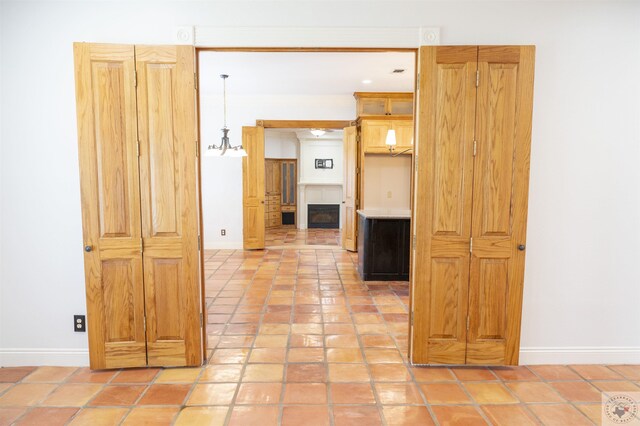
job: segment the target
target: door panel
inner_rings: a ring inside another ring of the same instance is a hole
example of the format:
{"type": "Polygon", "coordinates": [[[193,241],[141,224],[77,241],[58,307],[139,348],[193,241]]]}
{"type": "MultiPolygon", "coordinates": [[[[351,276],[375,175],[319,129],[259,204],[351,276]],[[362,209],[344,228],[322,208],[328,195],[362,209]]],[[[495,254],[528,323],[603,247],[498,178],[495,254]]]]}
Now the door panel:
{"type": "Polygon", "coordinates": [[[387,120],[382,120],[364,119],[361,123],[362,139],[364,146],[364,153],[369,153],[388,154],[389,150],[386,144],[386,139],[388,131],[391,129],[391,121],[387,120]]]}
{"type": "Polygon", "coordinates": [[[358,158],[357,135],[357,127],[353,126],[344,128],[343,138],[344,162],[343,170],[344,176],[343,180],[344,184],[343,190],[344,192],[343,210],[342,215],[344,219],[342,233],[342,245],[344,249],[351,251],[357,251],[357,190],[358,186],[357,181],[357,164],[358,158]]]}
{"type": "Polygon", "coordinates": [[[136,98],[134,80],[134,46],[75,43],[74,48],[83,230],[83,241],[88,250],[84,254],[90,367],[96,369],[145,366],[147,361],[144,325],[144,302],[142,264],[141,226],[139,208],[139,175],[136,149],[136,98]]]}
{"type": "Polygon", "coordinates": [[[265,198],[265,174],[264,169],[265,165],[264,152],[264,127],[242,127],[242,144],[248,155],[242,159],[243,163],[243,240],[245,249],[265,249],[265,224],[264,220],[265,198]]]}
{"type": "Polygon", "coordinates": [[[136,67],[138,75],[138,122],[140,145],[140,173],[142,228],[144,252],[145,298],[146,305],[148,362],[153,366],[171,366],[200,365],[202,359],[198,241],[198,205],[196,187],[196,122],[194,76],[194,49],[188,46],[136,46],[136,67]]]}
{"type": "Polygon", "coordinates": [[[471,228],[473,141],[475,106],[475,84],[477,47],[424,47],[420,49],[420,80],[418,126],[419,132],[416,146],[415,201],[413,215],[416,236],[413,269],[412,307],[414,314],[412,337],[412,361],[417,364],[435,363],[460,364],[465,362],[470,240],[471,228]]]}
{"type": "Polygon", "coordinates": [[[527,211],[533,82],[534,46],[479,46],[478,65],[480,73],[476,129],[477,147],[474,169],[474,184],[473,252],[471,261],[469,309],[470,324],[468,336],[467,364],[518,364],[522,295],[524,276],[524,252],[517,247],[525,244],[527,211]]]}

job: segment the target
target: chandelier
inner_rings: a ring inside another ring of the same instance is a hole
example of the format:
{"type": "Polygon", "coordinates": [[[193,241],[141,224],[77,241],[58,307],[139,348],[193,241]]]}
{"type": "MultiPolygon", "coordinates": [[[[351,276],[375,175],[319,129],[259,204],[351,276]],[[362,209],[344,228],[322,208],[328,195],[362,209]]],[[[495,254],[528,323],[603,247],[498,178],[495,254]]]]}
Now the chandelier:
{"type": "Polygon", "coordinates": [[[227,113],[226,90],[226,80],[229,76],[225,74],[220,75],[223,81],[223,94],[224,126],[221,130],[223,134],[220,145],[208,145],[205,155],[213,157],[224,157],[228,158],[237,157],[247,157],[247,152],[243,149],[242,145],[235,146],[231,146],[228,135],[229,130],[227,126],[227,113]]]}

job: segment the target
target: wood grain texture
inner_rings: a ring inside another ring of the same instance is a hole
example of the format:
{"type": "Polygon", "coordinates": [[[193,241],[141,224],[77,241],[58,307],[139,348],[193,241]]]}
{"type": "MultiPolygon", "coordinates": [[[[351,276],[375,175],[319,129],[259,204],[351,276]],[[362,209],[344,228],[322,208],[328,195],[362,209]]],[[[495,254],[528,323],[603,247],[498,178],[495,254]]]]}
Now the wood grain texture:
{"type": "Polygon", "coordinates": [[[344,127],[343,140],[343,190],[344,198],[342,206],[342,214],[344,219],[342,233],[341,231],[342,246],[345,250],[352,251],[357,251],[357,224],[358,222],[356,201],[358,197],[357,170],[358,157],[357,126],[344,127]]]}
{"type": "Polygon", "coordinates": [[[147,319],[147,341],[148,363],[152,366],[196,366],[202,363],[202,352],[200,321],[200,287],[198,241],[198,206],[196,157],[196,121],[194,75],[194,48],[189,46],[136,46],[136,67],[138,75],[137,97],[138,101],[138,133],[140,141],[140,173],[142,230],[144,249],[145,303],[147,319]]]}
{"type": "Polygon", "coordinates": [[[413,217],[416,231],[415,256],[413,260],[413,298],[414,326],[412,337],[412,362],[419,364],[461,364],[465,363],[469,265],[469,241],[471,233],[472,197],[473,136],[475,115],[475,73],[477,65],[470,46],[454,47],[421,47],[419,62],[420,72],[418,108],[418,138],[415,148],[417,168],[413,217]]]}
{"type": "Polygon", "coordinates": [[[473,241],[474,247],[471,264],[469,311],[470,319],[467,354],[467,364],[501,364],[514,365],[518,364],[525,252],[517,249],[520,244],[526,245],[526,223],[528,203],[529,160],[530,156],[533,94],[534,46],[479,46],[480,84],[478,88],[477,132],[478,148],[474,170],[473,241]]]}
{"type": "Polygon", "coordinates": [[[324,129],[341,129],[350,125],[350,121],[338,120],[267,120],[261,119],[256,121],[256,126],[267,128],[278,128],[309,129],[313,128],[324,129]]]}
{"type": "Polygon", "coordinates": [[[129,45],[111,45],[76,43],[74,47],[76,94],[83,233],[84,245],[93,249],[84,253],[88,334],[91,369],[99,369],[142,366],[146,365],[141,234],[139,180],[136,146],[136,97],[134,83],[134,47],[129,45]]]}
{"type": "Polygon", "coordinates": [[[248,155],[242,159],[243,165],[243,240],[245,249],[265,249],[265,178],[264,137],[264,128],[245,126],[242,130],[242,144],[248,155]]]}
{"type": "Polygon", "coordinates": [[[418,120],[419,136],[416,151],[417,166],[414,217],[417,235],[412,287],[414,318],[411,347],[412,362],[419,363],[514,365],[518,362],[524,269],[524,252],[517,247],[525,244],[530,151],[534,57],[534,48],[530,46],[461,46],[457,47],[423,47],[420,52],[420,91],[418,120]],[[477,154],[473,153],[473,140],[477,140],[477,154]],[[476,88],[476,68],[479,72],[479,83],[476,88]],[[462,325],[468,321],[468,330],[462,325]]]}

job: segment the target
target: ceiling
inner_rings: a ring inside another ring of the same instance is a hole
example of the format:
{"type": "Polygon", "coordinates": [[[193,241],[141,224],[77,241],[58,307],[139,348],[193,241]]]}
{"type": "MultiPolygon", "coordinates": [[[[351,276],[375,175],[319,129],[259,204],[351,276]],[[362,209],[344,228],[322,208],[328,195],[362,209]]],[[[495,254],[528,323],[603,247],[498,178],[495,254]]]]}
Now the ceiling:
{"type": "Polygon", "coordinates": [[[415,54],[411,52],[242,52],[222,52],[202,51],[199,57],[199,79],[201,95],[217,95],[222,93],[222,82],[219,74],[228,74],[227,87],[227,95],[349,95],[356,91],[381,92],[413,92],[414,80],[415,54]],[[393,73],[393,69],[406,69],[403,73],[397,74],[393,73]],[[363,84],[362,80],[371,80],[371,84],[363,84]]]}

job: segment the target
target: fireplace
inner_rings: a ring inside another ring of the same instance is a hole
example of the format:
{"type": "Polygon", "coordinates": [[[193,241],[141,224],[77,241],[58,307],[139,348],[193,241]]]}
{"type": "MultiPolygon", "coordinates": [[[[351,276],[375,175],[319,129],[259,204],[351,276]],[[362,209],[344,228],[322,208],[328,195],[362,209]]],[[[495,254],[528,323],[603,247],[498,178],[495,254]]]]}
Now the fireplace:
{"type": "Polygon", "coordinates": [[[307,216],[308,228],[323,228],[338,229],[340,222],[340,204],[308,204],[308,212],[307,216]]]}

